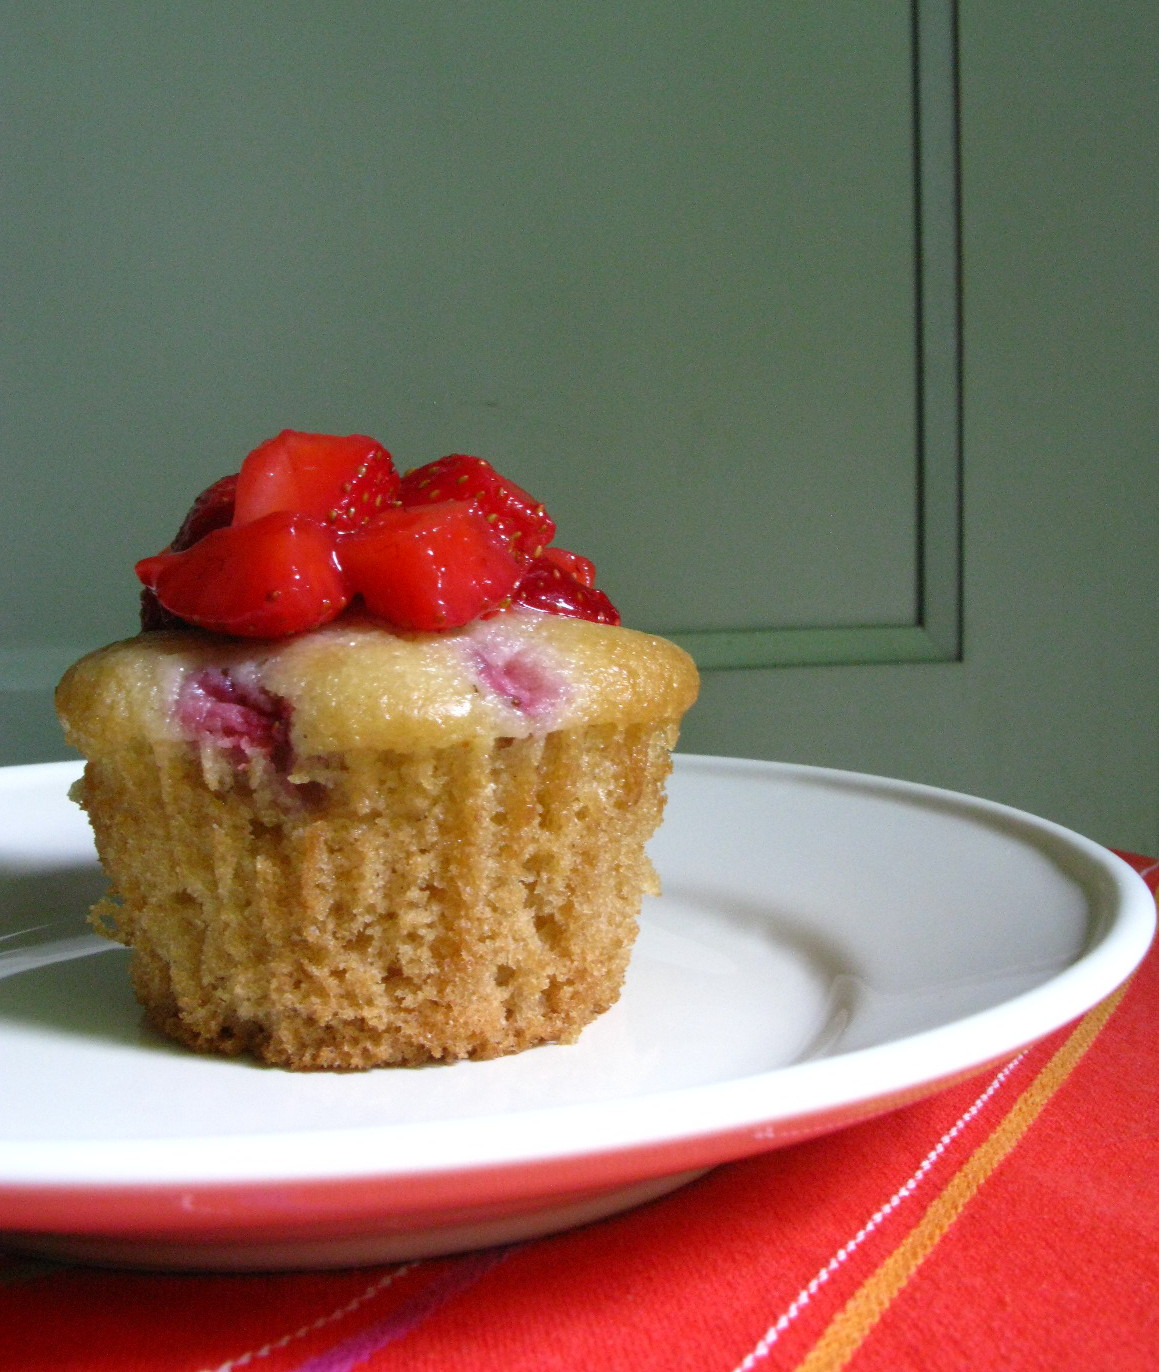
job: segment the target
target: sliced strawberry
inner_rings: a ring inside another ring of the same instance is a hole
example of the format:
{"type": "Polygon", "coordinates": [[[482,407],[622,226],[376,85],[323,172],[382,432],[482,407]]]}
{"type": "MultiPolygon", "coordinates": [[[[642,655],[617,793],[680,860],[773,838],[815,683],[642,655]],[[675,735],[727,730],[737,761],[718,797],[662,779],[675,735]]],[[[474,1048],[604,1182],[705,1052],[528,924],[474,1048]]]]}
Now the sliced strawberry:
{"type": "Polygon", "coordinates": [[[171,551],[180,552],[190,547],[211,531],[228,525],[233,519],[238,478],[235,474],[223,477],[202,492],[194,501],[170,547],[171,551]]]}
{"type": "Polygon", "coordinates": [[[162,608],[186,623],[215,632],[241,637],[274,638],[305,632],[331,620],[348,604],[351,597],[335,555],[335,536],[322,523],[310,517],[277,511],[245,525],[214,529],[183,552],[166,551],[136,564],[137,577],[155,594],[162,608]]]}
{"type": "MultiPolygon", "coordinates": [[[[194,501],[168,551],[175,552],[183,551],[215,529],[228,525],[233,518],[237,476],[231,475],[220,479],[205,490],[194,501]]],[[[142,590],[140,598],[140,624],[143,632],[186,627],[183,621],[162,607],[154,591],[147,587],[142,590]]]]}
{"type": "Polygon", "coordinates": [[[361,595],[368,609],[398,628],[431,631],[456,628],[505,603],[521,577],[522,566],[476,507],[464,501],[446,501],[436,504],[388,510],[370,526],[341,540],[339,554],[350,588],[361,595]]]}
{"type": "Polygon", "coordinates": [[[234,524],[243,525],[278,510],[308,515],[327,524],[341,535],[363,526],[381,511],[397,503],[400,480],[389,453],[376,440],[362,435],[336,436],[285,430],[250,453],[243,463],[237,484],[234,524]]]}
{"type": "Polygon", "coordinates": [[[585,584],[541,554],[525,572],[512,597],[513,605],[611,625],[620,625],[620,615],[603,592],[585,584]]]}
{"type": "Polygon", "coordinates": [[[544,547],[536,561],[549,564],[572,576],[585,587],[594,587],[596,576],[595,564],[585,557],[554,546],[544,547]]]}
{"type": "Polygon", "coordinates": [[[534,557],[550,543],[555,533],[555,525],[543,506],[521,488],[502,476],[485,459],[456,453],[409,472],[401,480],[400,497],[404,506],[413,507],[452,500],[469,501],[479,508],[492,526],[504,539],[515,556],[526,562],[534,557]]]}

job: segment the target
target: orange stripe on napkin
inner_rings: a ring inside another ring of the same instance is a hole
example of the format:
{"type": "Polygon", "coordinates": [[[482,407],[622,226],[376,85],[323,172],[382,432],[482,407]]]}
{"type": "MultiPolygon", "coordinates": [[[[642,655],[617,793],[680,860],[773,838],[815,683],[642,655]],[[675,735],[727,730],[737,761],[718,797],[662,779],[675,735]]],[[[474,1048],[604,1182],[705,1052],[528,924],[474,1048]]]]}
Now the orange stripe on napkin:
{"type": "Polygon", "coordinates": [[[836,1372],[846,1366],[894,1300],[989,1177],[1015,1147],[1094,1042],[1125,994],[1124,986],[1082,1018],[1079,1024],[1019,1097],[1006,1116],[949,1181],[911,1231],[839,1311],[798,1366],[795,1372],[836,1372]]]}

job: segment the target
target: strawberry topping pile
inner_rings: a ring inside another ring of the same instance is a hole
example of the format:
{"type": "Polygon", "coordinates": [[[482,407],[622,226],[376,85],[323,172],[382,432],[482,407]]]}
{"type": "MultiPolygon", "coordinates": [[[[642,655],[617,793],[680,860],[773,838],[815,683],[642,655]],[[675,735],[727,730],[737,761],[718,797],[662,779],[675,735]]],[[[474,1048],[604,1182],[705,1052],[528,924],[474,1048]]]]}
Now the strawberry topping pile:
{"type": "Polygon", "coordinates": [[[620,615],[595,584],[595,568],[589,560],[552,545],[556,526],[542,505],[479,457],[448,456],[400,476],[388,452],[372,438],[301,433],[287,430],[252,451],[237,474],[222,478],[197,497],[171,545],[136,565],[142,591],[143,630],[191,626],[243,638],[278,638],[306,632],[333,620],[354,601],[394,628],[415,631],[447,631],[514,606],[615,625],[620,615]]]}

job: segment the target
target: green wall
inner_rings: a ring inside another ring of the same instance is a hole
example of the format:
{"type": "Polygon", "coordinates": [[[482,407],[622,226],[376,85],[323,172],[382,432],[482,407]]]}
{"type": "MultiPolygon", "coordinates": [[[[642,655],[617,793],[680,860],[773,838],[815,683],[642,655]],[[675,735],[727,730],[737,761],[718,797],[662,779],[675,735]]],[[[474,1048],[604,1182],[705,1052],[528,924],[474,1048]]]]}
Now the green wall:
{"type": "Polygon", "coordinates": [[[408,466],[456,449],[486,455],[549,502],[566,542],[592,555],[628,622],[683,636],[710,672],[683,746],[864,768],[975,790],[1049,814],[1110,842],[1159,850],[1159,552],[1142,493],[1155,479],[1155,108],[1153,7],[961,5],[956,87],[950,4],[552,3],[396,3],[7,5],[0,9],[6,157],[3,467],[7,497],[0,512],[0,762],[64,755],[48,705],[52,680],[79,651],[133,631],[132,560],[167,541],[189,497],[281,426],[375,433],[408,466]]]}

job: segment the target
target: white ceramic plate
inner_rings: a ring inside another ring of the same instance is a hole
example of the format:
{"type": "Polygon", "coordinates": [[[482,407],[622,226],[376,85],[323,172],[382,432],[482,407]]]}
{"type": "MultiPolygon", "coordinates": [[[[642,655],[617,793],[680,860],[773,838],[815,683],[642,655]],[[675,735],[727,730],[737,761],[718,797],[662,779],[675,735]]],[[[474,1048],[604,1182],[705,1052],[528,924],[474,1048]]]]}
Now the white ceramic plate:
{"type": "Polygon", "coordinates": [[[710,1166],[843,1126],[940,1088],[1005,1057],[1081,1014],[1122,983],[1144,955],[1154,928],[1154,905],[1142,880],[1107,850],[1045,821],[983,801],[894,781],[763,762],[679,756],[666,819],[653,850],[666,894],[648,902],[623,999],[570,1047],[545,1047],[499,1061],[357,1074],[294,1074],[185,1052],[144,1028],[126,979],[127,954],[84,932],[84,911],[102,889],[85,820],[65,795],[79,768],[69,763],[0,769],[0,1225],[4,1243],[29,1251],[146,1266],[229,1268],[331,1265],[405,1258],[528,1237],[601,1216],[663,1193],[710,1166]]]}

